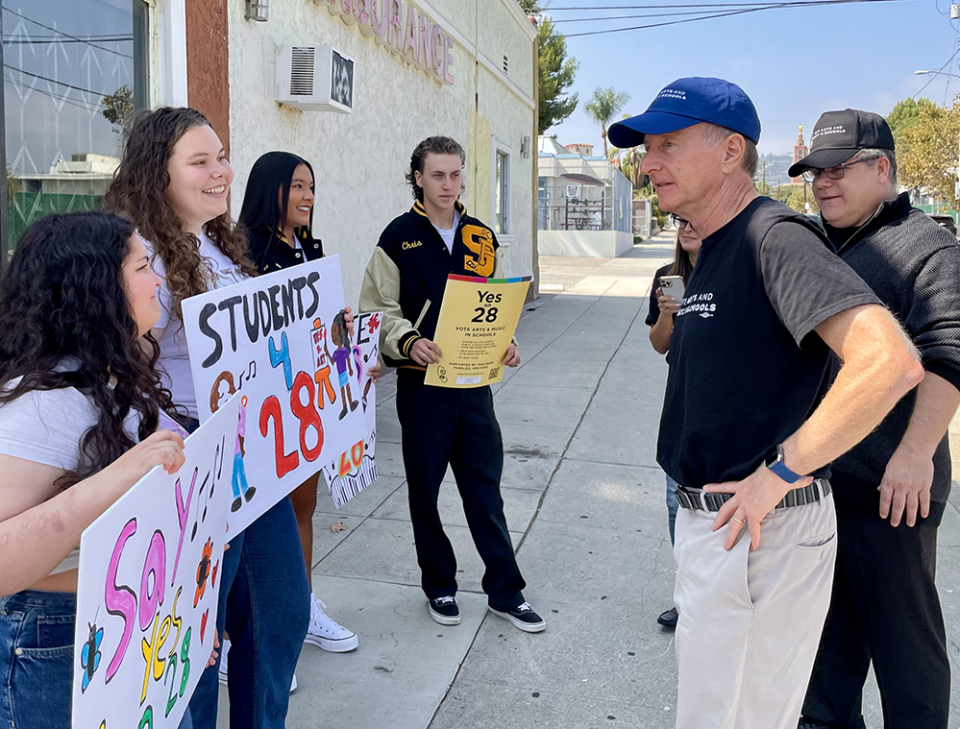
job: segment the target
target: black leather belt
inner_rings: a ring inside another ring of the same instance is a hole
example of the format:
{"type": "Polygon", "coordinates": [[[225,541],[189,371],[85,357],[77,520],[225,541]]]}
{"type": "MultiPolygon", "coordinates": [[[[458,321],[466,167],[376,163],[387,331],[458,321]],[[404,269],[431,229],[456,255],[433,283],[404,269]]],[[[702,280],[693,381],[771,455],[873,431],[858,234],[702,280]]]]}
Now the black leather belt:
{"type": "MultiPolygon", "coordinates": [[[[677,496],[679,504],[682,508],[712,512],[716,512],[734,495],[727,493],[707,493],[699,489],[677,485],[677,496]]],[[[779,509],[803,505],[816,502],[830,494],[832,490],[828,479],[816,479],[809,486],[790,490],[786,495],[774,508],[779,509]]]]}

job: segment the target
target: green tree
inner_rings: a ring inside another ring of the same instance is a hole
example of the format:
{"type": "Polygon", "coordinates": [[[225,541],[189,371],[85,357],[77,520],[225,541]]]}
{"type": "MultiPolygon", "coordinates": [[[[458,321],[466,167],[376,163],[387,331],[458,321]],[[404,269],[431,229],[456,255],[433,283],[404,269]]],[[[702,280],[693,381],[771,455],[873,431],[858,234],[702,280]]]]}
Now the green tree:
{"type": "Polygon", "coordinates": [[[903,130],[897,154],[899,183],[914,189],[921,189],[949,203],[956,210],[960,210],[960,202],[954,193],[959,159],[957,139],[960,134],[960,102],[954,102],[952,108],[940,107],[932,103],[918,107],[917,121],[903,130]]]}
{"type": "Polygon", "coordinates": [[[634,187],[634,195],[638,196],[645,184],[648,184],[648,179],[646,175],[642,173],[641,168],[644,152],[640,151],[638,147],[628,149],[626,154],[621,157],[621,171],[634,187]]]}
{"type": "Polygon", "coordinates": [[[14,198],[20,192],[20,184],[19,179],[14,176],[12,171],[8,165],[6,171],[7,193],[8,205],[13,205],[14,198]]]}
{"type": "Polygon", "coordinates": [[[538,47],[539,57],[538,80],[538,133],[543,134],[551,127],[569,117],[577,107],[578,95],[567,91],[572,84],[579,64],[574,57],[567,57],[566,39],[556,28],[550,17],[543,14],[544,9],[537,0],[518,0],[522,9],[536,18],[538,23],[538,47]]]}
{"type": "Polygon", "coordinates": [[[135,118],[135,108],[132,90],[124,84],[112,94],[103,97],[102,102],[104,108],[101,114],[115,127],[113,131],[121,136],[121,147],[126,141],[132,129],[135,118]]]}
{"type": "Polygon", "coordinates": [[[606,89],[597,88],[594,92],[590,101],[584,105],[584,109],[594,121],[601,125],[601,137],[603,142],[604,156],[608,156],[607,133],[607,126],[612,119],[621,112],[630,99],[630,95],[625,92],[617,92],[610,86],[606,89]]]}
{"type": "Polygon", "coordinates": [[[805,212],[816,215],[820,212],[810,185],[798,184],[790,186],[790,191],[784,202],[789,207],[796,211],[803,213],[805,212]]]}
{"type": "Polygon", "coordinates": [[[894,137],[895,143],[899,146],[900,140],[904,131],[919,121],[921,109],[928,109],[936,106],[933,102],[925,98],[918,99],[908,98],[897,103],[891,112],[886,118],[894,137]]]}

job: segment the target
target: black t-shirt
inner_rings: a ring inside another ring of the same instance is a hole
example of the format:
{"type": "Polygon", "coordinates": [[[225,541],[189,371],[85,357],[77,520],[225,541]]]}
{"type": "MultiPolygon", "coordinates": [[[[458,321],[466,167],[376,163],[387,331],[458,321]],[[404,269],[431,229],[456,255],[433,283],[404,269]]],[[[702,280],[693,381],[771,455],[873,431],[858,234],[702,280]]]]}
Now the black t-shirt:
{"type": "Polygon", "coordinates": [[[657,291],[660,286],[660,278],[667,275],[673,264],[672,263],[660,267],[655,273],[650,294],[649,309],[645,321],[648,326],[652,326],[656,324],[659,318],[660,313],[658,301],[658,295],[657,291]]]}
{"type": "MultiPolygon", "coordinates": [[[[834,314],[859,305],[880,303],[874,293],[830,248],[822,233],[808,220],[781,204],[762,196],[749,204],[735,219],[703,241],[697,263],[688,281],[671,337],[670,368],[656,458],[666,473],[682,484],[693,487],[745,478],[810,416],[829,385],[830,351],[813,329],[834,314]]],[[[827,467],[813,474],[819,477],[830,475],[827,467]]]]}

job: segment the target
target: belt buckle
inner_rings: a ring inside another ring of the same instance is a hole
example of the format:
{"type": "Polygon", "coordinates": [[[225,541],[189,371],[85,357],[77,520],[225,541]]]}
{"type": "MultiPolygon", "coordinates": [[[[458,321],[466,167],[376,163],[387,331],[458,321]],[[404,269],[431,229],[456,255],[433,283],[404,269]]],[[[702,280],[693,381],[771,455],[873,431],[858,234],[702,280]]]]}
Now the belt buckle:
{"type": "Polygon", "coordinates": [[[678,485],[677,490],[678,501],[683,508],[690,510],[705,510],[703,499],[703,494],[699,491],[689,490],[682,485],[678,485]]]}

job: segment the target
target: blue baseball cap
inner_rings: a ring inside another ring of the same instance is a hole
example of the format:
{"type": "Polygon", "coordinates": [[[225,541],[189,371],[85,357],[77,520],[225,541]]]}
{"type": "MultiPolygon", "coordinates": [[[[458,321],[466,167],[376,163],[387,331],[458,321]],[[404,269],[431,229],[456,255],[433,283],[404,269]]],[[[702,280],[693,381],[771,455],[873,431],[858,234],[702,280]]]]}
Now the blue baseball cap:
{"type": "Polygon", "coordinates": [[[704,122],[727,128],[739,133],[756,144],[759,140],[761,125],[755,108],[751,100],[738,85],[716,78],[689,77],[680,79],[663,88],[644,113],[614,124],[608,130],[608,140],[617,148],[628,148],[642,144],[646,134],[664,134],[674,132],[704,122]]]}

